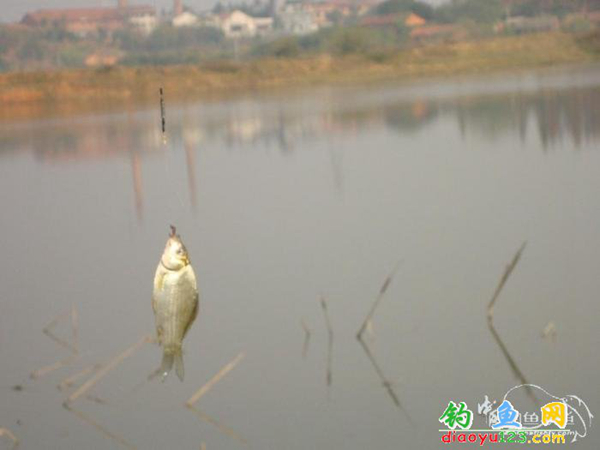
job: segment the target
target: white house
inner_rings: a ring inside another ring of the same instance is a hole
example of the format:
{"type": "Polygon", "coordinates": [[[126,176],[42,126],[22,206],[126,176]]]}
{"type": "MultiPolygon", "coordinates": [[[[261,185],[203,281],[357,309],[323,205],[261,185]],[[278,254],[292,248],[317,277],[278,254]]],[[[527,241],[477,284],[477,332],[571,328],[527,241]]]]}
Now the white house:
{"type": "Polygon", "coordinates": [[[220,16],[211,12],[201,12],[197,18],[198,20],[198,25],[204,27],[208,27],[221,28],[221,20],[220,16]]]}
{"type": "Polygon", "coordinates": [[[143,34],[148,35],[155,29],[158,24],[157,17],[154,15],[146,14],[144,15],[134,16],[129,18],[129,23],[136,28],[143,34]]]}
{"type": "Polygon", "coordinates": [[[287,34],[291,34],[300,35],[312,33],[319,29],[314,16],[311,12],[288,6],[279,13],[277,17],[280,28],[287,34]]]}
{"type": "Polygon", "coordinates": [[[173,27],[190,27],[199,25],[199,18],[195,15],[187,11],[173,17],[172,22],[173,27]]]}
{"type": "Polygon", "coordinates": [[[234,11],[219,16],[218,24],[225,36],[230,38],[262,36],[271,32],[273,27],[273,18],[269,17],[252,17],[239,10],[234,10],[234,11]]]}

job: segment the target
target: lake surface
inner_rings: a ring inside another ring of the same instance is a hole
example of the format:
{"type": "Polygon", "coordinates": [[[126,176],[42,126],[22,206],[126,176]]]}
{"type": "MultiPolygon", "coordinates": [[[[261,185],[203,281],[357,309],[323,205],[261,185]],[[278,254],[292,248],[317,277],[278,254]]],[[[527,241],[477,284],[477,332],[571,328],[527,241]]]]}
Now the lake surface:
{"type": "MultiPolygon", "coordinates": [[[[8,427],[27,449],[197,448],[220,449],[442,449],[439,418],[450,401],[464,401],[475,414],[485,395],[500,403],[507,390],[526,381],[540,386],[555,396],[578,395],[596,415],[600,412],[600,296],[600,66],[471,78],[337,88],[325,87],[286,93],[263,93],[230,100],[174,105],[166,101],[167,141],[162,143],[159,108],[65,118],[0,123],[0,190],[2,250],[0,261],[0,427],[8,427]],[[57,384],[88,366],[108,362],[155,329],[150,300],[154,273],[171,225],[175,223],[191,255],[200,288],[201,313],[184,342],[186,377],[182,384],[173,374],[163,383],[145,381],[161,360],[158,346],[145,343],[74,401],[70,412],[61,405],[92,373],[80,377],[70,389],[58,390],[57,384]],[[486,321],[487,306],[505,269],[524,241],[528,244],[496,303],[492,330],[486,321]],[[196,403],[197,413],[183,406],[188,398],[242,351],[243,360],[196,403]],[[398,267],[363,337],[373,360],[355,337],[385,279],[398,267]],[[77,311],[78,356],[41,331],[59,315],[50,332],[67,343],[73,343],[68,315],[72,307],[77,311]],[[331,347],[320,299],[324,298],[334,337],[331,347]]],[[[600,446],[600,426],[593,421],[577,448],[596,449],[600,446]]],[[[521,412],[539,410],[534,396],[520,397],[521,412]]],[[[476,416],[474,428],[483,428],[483,417],[476,416]]],[[[0,439],[0,448],[10,448],[10,440],[0,439]]]]}

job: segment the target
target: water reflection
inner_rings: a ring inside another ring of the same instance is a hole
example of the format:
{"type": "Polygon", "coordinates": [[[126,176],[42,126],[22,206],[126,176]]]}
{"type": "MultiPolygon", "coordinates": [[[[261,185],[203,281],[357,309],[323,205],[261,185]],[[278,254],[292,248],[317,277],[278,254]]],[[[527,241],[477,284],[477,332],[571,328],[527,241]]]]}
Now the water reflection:
{"type": "Polygon", "coordinates": [[[389,396],[396,407],[403,411],[408,421],[412,426],[413,422],[411,417],[403,406],[393,387],[392,383],[385,375],[377,359],[368,344],[364,339],[364,334],[372,324],[372,320],[375,313],[386,293],[399,267],[399,262],[390,274],[386,277],[370,310],[364,320],[356,336],[357,340],[361,346],[370,362],[382,385],[386,390],[389,396]]]}
{"type": "Polygon", "coordinates": [[[195,392],[185,403],[186,408],[193,413],[198,416],[201,420],[214,426],[222,433],[234,439],[243,444],[249,444],[246,440],[230,427],[213,417],[200,410],[196,406],[200,399],[218,383],[225,376],[237,366],[237,365],[245,356],[244,352],[241,352],[231,361],[221,368],[221,370],[195,392]]]}
{"type": "MultiPolygon", "coordinates": [[[[463,136],[476,133],[490,139],[497,139],[503,135],[517,133],[523,141],[534,132],[546,149],[566,140],[572,142],[576,147],[586,142],[596,142],[600,137],[600,86],[592,87],[544,90],[528,93],[515,92],[488,96],[475,95],[441,99],[417,99],[379,102],[347,103],[343,93],[333,90],[317,98],[287,98],[247,100],[239,102],[190,106],[173,112],[169,132],[178,145],[182,140],[187,154],[193,160],[193,149],[199,145],[217,143],[231,149],[243,148],[247,146],[274,147],[283,153],[295,151],[295,143],[338,135],[348,136],[369,128],[384,127],[404,133],[419,132],[444,116],[452,118],[463,136]]],[[[120,115],[99,116],[83,120],[40,121],[26,124],[3,124],[0,128],[3,154],[13,151],[31,151],[41,162],[48,162],[103,158],[136,151],[146,154],[159,151],[161,147],[160,123],[150,111],[124,116],[120,115]]],[[[339,166],[339,156],[332,155],[332,165],[339,166]]]]}
{"type": "Polygon", "coordinates": [[[570,141],[577,149],[583,144],[597,141],[600,134],[600,89],[568,89],[564,91],[543,91],[535,95],[525,96],[514,94],[498,99],[465,99],[457,104],[456,114],[461,131],[464,135],[470,132],[479,133],[491,139],[517,131],[522,143],[528,136],[528,129],[533,127],[545,151],[558,146],[565,140],[570,141]]]}
{"type": "Polygon", "coordinates": [[[195,172],[195,165],[196,167],[194,147],[191,141],[186,139],[184,145],[186,157],[186,162],[188,181],[188,187],[190,196],[190,200],[193,211],[197,206],[197,188],[195,172]]]}
{"type": "Polygon", "coordinates": [[[133,184],[134,196],[134,200],[136,213],[138,220],[142,221],[143,215],[143,196],[142,173],[142,169],[140,153],[136,151],[131,152],[131,164],[133,184]]]}
{"type": "Polygon", "coordinates": [[[334,334],[329,315],[326,300],[323,298],[321,298],[321,306],[323,313],[326,325],[328,337],[327,356],[326,381],[327,387],[331,386],[333,378],[332,377],[333,348],[334,334]]]}
{"type": "MultiPolygon", "coordinates": [[[[593,378],[580,375],[599,371],[592,356],[597,338],[597,318],[598,214],[595,206],[597,153],[588,145],[598,138],[598,77],[594,84],[540,86],[487,86],[490,93],[464,91],[451,84],[432,94],[402,86],[349,89],[321,89],[300,95],[271,95],[208,104],[168,105],[167,144],[163,145],[159,106],[144,111],[0,125],[4,189],[5,295],[2,317],[4,384],[14,386],[21,376],[73,351],[39,334],[41,346],[29,335],[76,301],[81,313],[81,353],[78,360],[38,380],[34,409],[27,391],[2,390],[8,408],[0,419],[29,447],[42,448],[49,432],[71,425],[69,440],[55,446],[112,445],[166,448],[176,439],[180,448],[197,448],[201,440],[230,448],[244,441],[257,448],[339,448],[393,448],[405,445],[427,448],[434,434],[415,438],[414,428],[434,421],[452,396],[473,403],[482,394],[501,395],[516,381],[530,381],[562,392],[573,391],[598,404],[593,378]],[[206,319],[195,331],[188,384],[150,385],[144,380],[156,357],[144,339],[127,348],[146,332],[151,315],[149,286],[160,229],[173,220],[189,231],[190,248],[197,248],[207,302],[206,319]],[[526,238],[530,240],[526,258],[500,298],[495,325],[486,326],[482,302],[499,278],[497,254],[526,238]],[[356,328],[371,305],[371,286],[400,256],[404,261],[401,283],[393,283],[378,311],[378,342],[355,340],[356,328]],[[202,394],[224,371],[211,375],[242,348],[249,355],[241,371],[201,401],[183,406],[194,390],[202,394]],[[560,316],[561,337],[555,346],[540,346],[538,329],[560,316]],[[326,291],[335,337],[332,375],[330,328],[314,298],[326,291]],[[123,230],[134,215],[148,222],[128,235],[123,230]],[[190,191],[182,212],[177,203],[181,191],[190,191]],[[468,368],[457,355],[457,349],[470,356],[468,368]],[[115,181],[115,169],[123,167],[123,179],[115,181]],[[67,398],[68,413],[58,407],[67,398]],[[392,383],[402,375],[403,385],[392,383]]],[[[73,334],[57,327],[55,336],[64,341],[73,334]]]]}
{"type": "Polygon", "coordinates": [[[77,309],[73,305],[70,311],[64,314],[59,315],[43,328],[42,332],[56,344],[69,352],[68,356],[53,363],[44,366],[30,373],[30,378],[35,380],[52,372],[68,365],[75,361],[79,355],[79,330],[77,309]],[[54,329],[59,323],[65,321],[69,321],[71,330],[71,337],[70,341],[64,339],[55,334],[54,329]]]}
{"type": "Polygon", "coordinates": [[[432,96],[396,94],[393,87],[382,88],[390,91],[390,95],[377,96],[376,100],[359,97],[350,101],[342,90],[326,89],[320,95],[260,98],[220,103],[185,105],[178,109],[174,107],[169,125],[170,142],[163,146],[159,111],[154,111],[98,116],[75,120],[46,120],[29,123],[0,125],[3,156],[15,151],[30,151],[41,163],[49,163],[121,157],[126,156],[130,162],[136,215],[140,221],[143,217],[144,202],[143,187],[143,158],[161,154],[167,149],[184,147],[190,204],[193,210],[197,205],[196,152],[200,147],[215,145],[233,150],[247,148],[275,148],[283,154],[292,154],[299,144],[326,139],[329,143],[332,177],[338,194],[343,193],[343,155],[331,142],[337,137],[347,137],[372,128],[385,128],[404,134],[424,132],[439,120],[451,120],[465,139],[472,135],[495,141],[505,136],[518,135],[522,143],[530,139],[537,139],[545,151],[561,146],[566,141],[578,149],[583,144],[600,140],[600,85],[561,88],[555,86],[524,92],[517,90],[491,95],[432,96]]]}
{"type": "Polygon", "coordinates": [[[506,267],[492,298],[488,306],[487,319],[489,331],[500,349],[511,370],[522,386],[524,386],[527,394],[536,406],[540,405],[532,390],[530,384],[514,359],[509,352],[506,346],[497,331],[494,325],[494,306],[500,294],[513,271],[516,267],[527,244],[525,241],[517,251],[512,260],[506,267]]]}

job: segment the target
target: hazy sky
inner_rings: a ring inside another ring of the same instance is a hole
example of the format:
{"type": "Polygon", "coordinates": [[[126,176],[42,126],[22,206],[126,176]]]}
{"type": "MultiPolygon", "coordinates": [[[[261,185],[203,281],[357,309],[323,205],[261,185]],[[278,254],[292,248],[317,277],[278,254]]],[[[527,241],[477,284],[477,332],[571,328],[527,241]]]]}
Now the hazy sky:
{"type": "MultiPolygon", "coordinates": [[[[8,22],[19,21],[26,12],[43,8],[87,7],[102,6],[113,6],[117,4],[117,0],[0,0],[0,22],[8,22]]],[[[154,6],[158,9],[163,8],[171,8],[172,0],[129,0],[130,4],[145,4],[154,6]]],[[[184,4],[199,10],[211,8],[218,0],[184,0],[184,4]]],[[[445,0],[425,0],[433,4],[442,2],[445,0]]]]}

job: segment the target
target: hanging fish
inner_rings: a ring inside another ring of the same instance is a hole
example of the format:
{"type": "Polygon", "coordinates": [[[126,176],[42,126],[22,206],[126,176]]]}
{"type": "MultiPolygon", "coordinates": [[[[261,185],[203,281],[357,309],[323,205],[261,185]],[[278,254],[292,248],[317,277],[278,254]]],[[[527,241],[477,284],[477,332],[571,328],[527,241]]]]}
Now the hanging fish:
{"type": "Polygon", "coordinates": [[[187,251],[178,234],[175,227],[171,225],[171,232],[165,248],[155,273],[152,301],[152,306],[155,316],[158,344],[163,347],[163,354],[162,363],[156,374],[161,374],[163,381],[174,366],[178,377],[182,382],[184,378],[184,368],[182,352],[182,341],[197,316],[199,307],[199,298],[195,274],[189,259],[187,251]]]}

